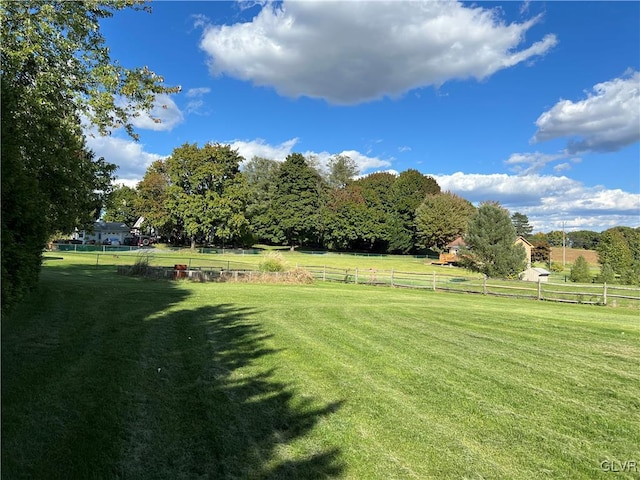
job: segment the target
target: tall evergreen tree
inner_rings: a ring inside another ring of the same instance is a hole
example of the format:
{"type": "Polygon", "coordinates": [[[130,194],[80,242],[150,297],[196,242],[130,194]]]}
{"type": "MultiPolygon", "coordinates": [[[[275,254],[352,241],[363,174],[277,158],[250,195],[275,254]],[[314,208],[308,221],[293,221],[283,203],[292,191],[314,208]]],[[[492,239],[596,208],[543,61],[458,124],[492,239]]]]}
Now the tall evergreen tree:
{"type": "Polygon", "coordinates": [[[517,236],[521,236],[527,239],[531,234],[534,228],[529,224],[529,220],[527,216],[519,212],[515,212],[511,217],[511,220],[514,226],[517,236]]]}
{"type": "Polygon", "coordinates": [[[497,204],[488,202],[482,204],[469,222],[468,232],[465,238],[467,249],[462,256],[465,265],[490,277],[515,277],[524,269],[525,265],[526,252],[523,246],[515,244],[516,232],[509,216],[509,212],[497,204]]]}

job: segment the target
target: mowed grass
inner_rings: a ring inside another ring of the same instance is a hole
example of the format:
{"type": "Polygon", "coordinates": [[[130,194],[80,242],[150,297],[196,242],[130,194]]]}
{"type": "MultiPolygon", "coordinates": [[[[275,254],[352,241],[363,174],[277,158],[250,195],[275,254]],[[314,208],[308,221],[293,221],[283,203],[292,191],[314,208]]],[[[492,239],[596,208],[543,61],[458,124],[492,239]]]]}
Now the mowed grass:
{"type": "MultiPolygon", "coordinates": [[[[153,281],[117,276],[110,270],[50,259],[44,269],[40,287],[16,312],[2,320],[2,478],[338,478],[361,479],[418,478],[612,478],[600,462],[640,461],[640,319],[636,310],[351,285],[321,284],[299,286],[153,281]]],[[[637,478],[637,471],[619,472],[615,478],[637,478]]]]}
{"type": "MultiPolygon", "coordinates": [[[[265,258],[269,251],[256,254],[239,254],[227,253],[223,254],[201,253],[197,250],[183,249],[142,249],[137,251],[125,252],[47,252],[44,257],[63,258],[65,262],[96,267],[118,265],[131,265],[141,258],[147,259],[150,265],[159,266],[172,266],[179,263],[197,267],[207,267],[212,266],[235,269],[256,268],[265,258]]],[[[435,271],[452,272],[452,268],[432,265],[431,259],[421,258],[405,255],[379,255],[375,256],[342,254],[328,252],[306,253],[300,252],[278,251],[282,256],[287,268],[310,266],[334,268],[339,269],[353,269],[358,268],[363,271],[370,269],[383,270],[392,270],[410,272],[431,272],[435,271]]]]}

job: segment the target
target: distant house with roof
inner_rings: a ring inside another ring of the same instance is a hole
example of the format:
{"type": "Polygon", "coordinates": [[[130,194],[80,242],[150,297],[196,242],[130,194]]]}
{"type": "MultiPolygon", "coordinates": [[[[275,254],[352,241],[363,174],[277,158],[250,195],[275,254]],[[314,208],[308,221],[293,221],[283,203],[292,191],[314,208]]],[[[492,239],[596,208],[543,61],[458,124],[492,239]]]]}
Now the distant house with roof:
{"type": "Polygon", "coordinates": [[[533,244],[532,244],[522,236],[518,236],[515,242],[515,244],[517,244],[521,245],[525,248],[526,254],[526,256],[527,268],[531,268],[532,260],[532,254],[533,244]]]}
{"type": "MultiPolygon", "coordinates": [[[[462,236],[461,235],[445,246],[448,251],[440,254],[439,261],[440,264],[451,264],[456,262],[459,257],[460,249],[466,246],[466,244],[462,236]]],[[[533,245],[521,235],[516,238],[515,244],[521,245],[524,247],[526,254],[526,260],[527,268],[531,268],[532,254],[533,245]]]]}
{"type": "Polygon", "coordinates": [[[131,237],[131,228],[121,222],[106,222],[101,220],[95,222],[92,230],[87,230],[77,231],[72,234],[72,239],[81,241],[84,244],[123,244],[126,237],[131,237]]]}

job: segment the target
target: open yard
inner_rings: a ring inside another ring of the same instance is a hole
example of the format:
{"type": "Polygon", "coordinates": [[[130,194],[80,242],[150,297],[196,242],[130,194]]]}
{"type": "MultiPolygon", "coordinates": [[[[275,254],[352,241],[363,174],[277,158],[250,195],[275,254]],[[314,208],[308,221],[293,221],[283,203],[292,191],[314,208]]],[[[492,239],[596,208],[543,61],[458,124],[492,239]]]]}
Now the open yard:
{"type": "Polygon", "coordinates": [[[234,478],[289,479],[490,478],[638,478],[640,457],[640,319],[637,309],[612,308],[343,284],[279,285],[154,281],[118,276],[94,255],[85,261],[47,260],[40,287],[16,312],[2,320],[2,478],[152,478],[157,479],[234,478]]]}

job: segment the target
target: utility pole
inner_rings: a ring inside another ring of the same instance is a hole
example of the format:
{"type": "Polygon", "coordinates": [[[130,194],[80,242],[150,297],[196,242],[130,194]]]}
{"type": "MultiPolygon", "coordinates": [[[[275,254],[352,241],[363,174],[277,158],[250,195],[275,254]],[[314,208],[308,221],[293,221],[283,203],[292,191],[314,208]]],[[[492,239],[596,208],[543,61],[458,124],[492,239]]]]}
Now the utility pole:
{"type": "Polygon", "coordinates": [[[562,224],[562,228],[563,228],[562,232],[563,236],[563,243],[562,241],[563,247],[563,268],[565,268],[566,262],[566,245],[565,226],[565,221],[563,221],[562,224]]]}

